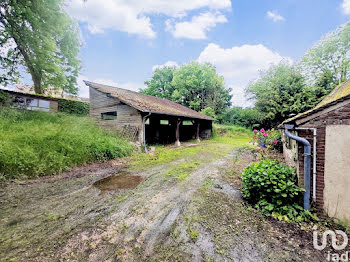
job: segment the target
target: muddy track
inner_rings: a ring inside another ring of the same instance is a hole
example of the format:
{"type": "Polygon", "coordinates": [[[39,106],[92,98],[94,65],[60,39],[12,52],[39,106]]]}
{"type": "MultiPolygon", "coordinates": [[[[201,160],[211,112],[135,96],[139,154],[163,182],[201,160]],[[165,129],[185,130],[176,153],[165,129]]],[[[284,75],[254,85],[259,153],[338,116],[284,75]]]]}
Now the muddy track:
{"type": "MultiPolygon", "coordinates": [[[[59,179],[44,179],[28,184],[10,184],[0,190],[1,198],[0,216],[2,237],[0,241],[0,261],[82,261],[322,261],[324,254],[315,252],[310,245],[297,238],[290,239],[288,233],[280,232],[258,212],[247,207],[241,199],[238,192],[224,177],[238,151],[234,151],[226,156],[207,158],[206,152],[200,152],[190,158],[181,158],[169,163],[155,166],[144,171],[138,171],[134,168],[122,168],[114,163],[105,164],[101,167],[89,167],[84,175],[84,169],[64,175],[59,179]],[[102,192],[92,184],[105,177],[122,173],[126,176],[140,176],[142,181],[135,189],[102,192]],[[189,174],[183,179],[170,175],[169,171],[186,162],[196,162],[195,168],[191,168],[189,174]]],[[[249,164],[250,158],[245,155],[243,161],[249,164]]]]}

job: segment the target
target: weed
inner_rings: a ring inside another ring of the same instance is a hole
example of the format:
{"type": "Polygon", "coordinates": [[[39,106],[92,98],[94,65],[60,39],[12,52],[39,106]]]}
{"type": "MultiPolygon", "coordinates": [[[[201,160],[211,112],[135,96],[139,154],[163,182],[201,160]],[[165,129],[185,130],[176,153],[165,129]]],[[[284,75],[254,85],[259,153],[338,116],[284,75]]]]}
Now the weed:
{"type": "Polygon", "coordinates": [[[35,177],[39,175],[48,175],[58,173],[68,169],[69,167],[84,163],[96,161],[103,161],[114,158],[126,156],[132,153],[133,147],[126,141],[116,136],[101,129],[89,117],[80,117],[61,113],[57,114],[53,114],[45,112],[18,110],[6,108],[0,108],[0,175],[8,179],[12,179],[19,178],[23,176],[30,177],[35,177]]]}

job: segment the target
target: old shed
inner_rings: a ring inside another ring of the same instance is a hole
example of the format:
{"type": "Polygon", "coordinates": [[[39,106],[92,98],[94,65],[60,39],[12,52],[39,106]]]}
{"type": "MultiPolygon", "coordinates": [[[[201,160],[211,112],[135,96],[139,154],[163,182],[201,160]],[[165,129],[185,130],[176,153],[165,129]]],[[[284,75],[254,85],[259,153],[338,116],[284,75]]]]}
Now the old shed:
{"type": "MultiPolygon", "coordinates": [[[[298,115],[285,121],[280,127],[282,128],[287,124],[293,126],[292,132],[299,137],[307,139],[311,145],[311,195],[313,200],[317,207],[324,210],[329,216],[334,217],[347,222],[350,226],[350,123],[350,80],[340,85],[335,89],[318,105],[313,109],[298,115]]],[[[303,145],[299,144],[285,136],[284,131],[284,154],[287,161],[291,164],[297,167],[298,174],[300,183],[303,183],[304,177],[303,145]]]]}
{"type": "Polygon", "coordinates": [[[208,138],[212,136],[212,123],[215,119],[211,118],[179,104],[165,99],[155,97],[124,89],[100,84],[87,81],[84,82],[89,86],[90,98],[90,116],[94,118],[103,126],[109,129],[119,130],[132,139],[139,142],[144,145],[147,143],[152,144],[158,143],[162,144],[175,142],[178,147],[181,141],[192,139],[208,138]]]}

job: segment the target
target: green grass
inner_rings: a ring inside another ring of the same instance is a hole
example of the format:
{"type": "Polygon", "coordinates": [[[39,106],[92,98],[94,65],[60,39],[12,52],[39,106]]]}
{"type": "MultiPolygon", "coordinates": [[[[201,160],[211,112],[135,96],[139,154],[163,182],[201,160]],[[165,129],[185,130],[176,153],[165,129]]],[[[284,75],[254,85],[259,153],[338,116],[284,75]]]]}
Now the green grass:
{"type": "Polygon", "coordinates": [[[248,135],[252,135],[252,130],[248,129],[244,127],[231,125],[223,125],[217,124],[213,126],[216,128],[217,135],[220,137],[221,136],[228,136],[244,134],[248,135]]]}
{"type": "Polygon", "coordinates": [[[200,162],[196,161],[192,162],[191,161],[187,161],[187,162],[180,164],[175,165],[174,167],[167,172],[166,173],[167,176],[174,177],[181,181],[186,179],[187,176],[199,165],[200,165],[200,162]]]}
{"type": "Polygon", "coordinates": [[[103,161],[119,157],[130,155],[134,148],[126,141],[112,134],[102,130],[90,118],[63,114],[53,114],[44,112],[22,111],[5,108],[0,108],[0,177],[10,179],[24,177],[35,177],[41,175],[48,175],[57,173],[66,170],[70,167],[80,164],[95,161],[103,161]]]}

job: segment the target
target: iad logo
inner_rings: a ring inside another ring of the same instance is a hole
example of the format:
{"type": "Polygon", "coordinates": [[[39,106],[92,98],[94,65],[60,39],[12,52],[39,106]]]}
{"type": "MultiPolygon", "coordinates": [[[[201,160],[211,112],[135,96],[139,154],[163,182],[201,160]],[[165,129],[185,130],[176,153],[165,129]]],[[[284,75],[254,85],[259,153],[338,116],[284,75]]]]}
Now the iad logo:
{"type": "MultiPolygon", "coordinates": [[[[313,237],[313,245],[315,249],[319,250],[323,250],[327,245],[327,240],[328,234],[331,238],[331,244],[334,250],[343,250],[347,247],[348,243],[348,238],[347,234],[343,231],[339,230],[335,230],[335,232],[331,230],[328,230],[324,232],[321,239],[322,241],[321,245],[319,245],[318,237],[317,226],[314,226],[313,237]],[[338,246],[337,239],[337,234],[339,234],[343,239],[343,243],[339,245],[338,246]]],[[[349,259],[349,252],[346,252],[342,254],[328,252],[327,259],[329,261],[348,261],[349,259]]]]}

